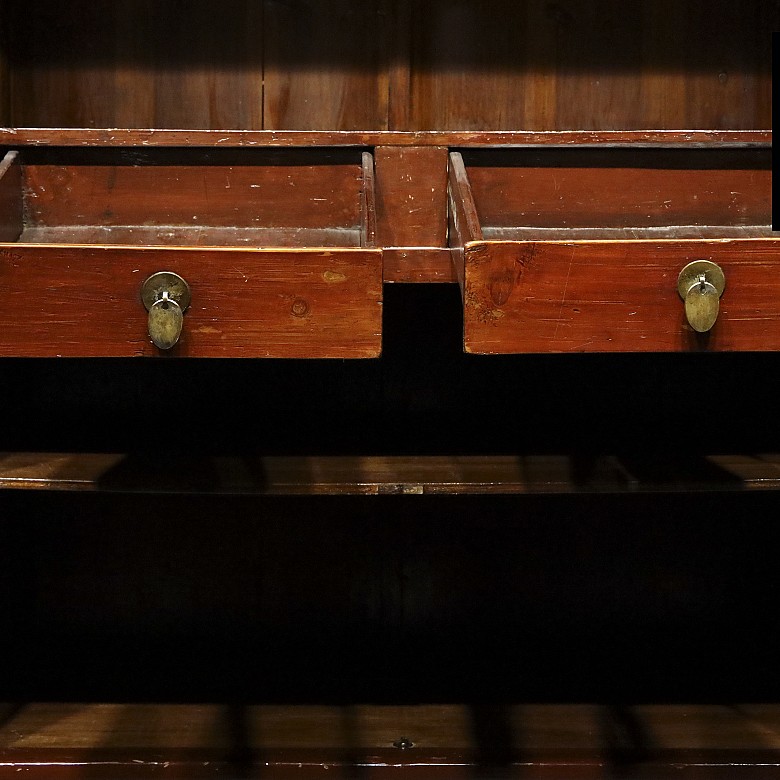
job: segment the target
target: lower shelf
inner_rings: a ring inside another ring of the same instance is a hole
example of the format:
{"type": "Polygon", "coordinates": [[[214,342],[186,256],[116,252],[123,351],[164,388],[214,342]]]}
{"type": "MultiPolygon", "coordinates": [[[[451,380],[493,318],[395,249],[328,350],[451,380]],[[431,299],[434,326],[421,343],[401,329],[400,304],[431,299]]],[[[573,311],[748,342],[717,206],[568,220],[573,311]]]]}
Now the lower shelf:
{"type": "Polygon", "coordinates": [[[780,705],[712,706],[652,705],[621,707],[591,705],[249,706],[116,704],[5,704],[0,732],[0,777],[42,777],[138,778],[153,777],[331,778],[416,777],[455,778],[491,777],[554,778],[777,778],[780,774],[780,705]]]}
{"type": "Polygon", "coordinates": [[[79,453],[0,453],[0,489],[66,490],[116,492],[144,492],[291,495],[326,494],[358,495],[363,494],[387,495],[444,494],[582,493],[591,492],[620,493],[776,489],[780,488],[780,454],[693,456],[665,460],[609,457],[529,456],[451,456],[193,457],[166,455],[162,457],[79,453]]]}

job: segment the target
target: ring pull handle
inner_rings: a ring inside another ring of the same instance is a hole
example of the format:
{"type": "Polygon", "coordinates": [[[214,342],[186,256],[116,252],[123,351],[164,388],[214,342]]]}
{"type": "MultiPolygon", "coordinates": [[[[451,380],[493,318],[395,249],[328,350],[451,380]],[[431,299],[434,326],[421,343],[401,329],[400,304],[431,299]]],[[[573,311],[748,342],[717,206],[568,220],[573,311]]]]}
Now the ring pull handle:
{"type": "Polygon", "coordinates": [[[708,332],[716,323],[719,312],[719,301],[725,288],[725,276],[721,268],[713,262],[705,260],[698,260],[690,263],[683,268],[678,277],[678,291],[685,304],[685,311],[687,320],[692,329],[701,333],[708,332]]]}
{"type": "Polygon", "coordinates": [[[181,335],[184,319],[184,313],[191,303],[191,294],[189,286],[185,280],[177,274],[165,271],[153,274],[142,284],[141,297],[148,314],[148,332],[153,343],[161,350],[168,350],[177,344],[181,335]]]}

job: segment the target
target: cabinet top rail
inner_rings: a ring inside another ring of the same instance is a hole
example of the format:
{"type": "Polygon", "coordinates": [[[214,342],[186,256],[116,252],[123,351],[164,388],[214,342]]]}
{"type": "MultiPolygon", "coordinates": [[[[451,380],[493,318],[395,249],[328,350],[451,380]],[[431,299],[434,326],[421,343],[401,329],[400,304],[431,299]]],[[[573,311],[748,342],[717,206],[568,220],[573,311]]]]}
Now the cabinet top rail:
{"type": "Polygon", "coordinates": [[[81,146],[205,146],[211,147],[252,146],[466,146],[470,147],[487,146],[585,145],[638,146],[751,146],[772,144],[771,130],[715,130],[521,131],[288,131],[213,130],[94,128],[0,128],[0,145],[81,146]]]}

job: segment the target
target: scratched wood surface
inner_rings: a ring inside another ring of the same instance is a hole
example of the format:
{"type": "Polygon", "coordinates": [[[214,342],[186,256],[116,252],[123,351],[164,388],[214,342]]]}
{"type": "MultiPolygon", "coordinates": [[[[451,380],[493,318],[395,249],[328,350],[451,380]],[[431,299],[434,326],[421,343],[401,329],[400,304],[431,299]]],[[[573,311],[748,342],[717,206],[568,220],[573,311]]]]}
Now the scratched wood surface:
{"type": "Polygon", "coordinates": [[[271,228],[358,228],[361,223],[360,199],[363,186],[361,151],[357,150],[238,150],[198,151],[185,148],[123,151],[106,148],[89,150],[25,149],[22,155],[27,226],[102,226],[141,225],[271,228]]]}
{"type": "Polygon", "coordinates": [[[383,246],[395,246],[446,247],[447,185],[446,181],[447,161],[447,149],[443,147],[424,147],[408,148],[391,146],[375,148],[375,155],[379,188],[378,193],[379,240],[383,246]]]}
{"type": "Polygon", "coordinates": [[[780,347],[780,288],[768,277],[780,251],[771,231],[771,170],[768,149],[734,149],[562,150],[451,153],[450,171],[453,259],[464,293],[464,337],[467,351],[494,353],[561,351],[772,350],[780,347]],[[676,287],[677,274],[689,261],[705,258],[720,264],[728,282],[717,324],[709,334],[699,336],[687,324],[676,287]]]}
{"type": "Polygon", "coordinates": [[[600,146],[630,145],[634,148],[642,146],[677,146],[694,147],[701,145],[745,146],[771,144],[772,130],[597,130],[565,130],[449,131],[317,130],[246,130],[170,129],[0,127],[0,141],[5,145],[83,147],[99,146],[122,147],[259,147],[293,147],[316,146],[320,147],[423,146],[480,147],[539,145],[543,144],[565,146],[595,145],[600,146]]]}
{"type": "Polygon", "coordinates": [[[0,250],[0,281],[2,302],[0,348],[1,356],[125,356],[156,355],[199,357],[324,357],[361,358],[378,356],[381,349],[381,251],[356,249],[276,250],[75,246],[35,244],[4,244],[0,250]],[[147,334],[147,314],[140,300],[141,284],[150,274],[167,269],[183,275],[192,289],[193,302],[185,317],[182,338],[177,346],[163,354],[151,344],[147,334]]]}
{"type": "Polygon", "coordinates": [[[480,353],[600,351],[677,351],[780,350],[780,283],[772,276],[780,255],[780,245],[776,239],[732,239],[722,240],[503,242],[474,242],[465,248],[464,335],[466,351],[480,353]],[[727,286],[720,303],[720,312],[714,328],[707,334],[696,334],[685,321],[684,307],[676,289],[679,271],[694,259],[709,259],[723,268],[727,286]]]}

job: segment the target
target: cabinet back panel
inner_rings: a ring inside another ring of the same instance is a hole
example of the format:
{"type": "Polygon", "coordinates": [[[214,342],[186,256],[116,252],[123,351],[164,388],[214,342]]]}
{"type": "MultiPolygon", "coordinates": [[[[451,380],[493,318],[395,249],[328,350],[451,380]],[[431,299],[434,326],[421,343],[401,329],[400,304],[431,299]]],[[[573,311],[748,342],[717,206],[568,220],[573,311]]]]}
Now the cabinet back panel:
{"type": "Polygon", "coordinates": [[[764,129],[771,126],[771,32],[780,22],[777,0],[718,2],[571,0],[515,2],[508,0],[372,0],[368,2],[299,0],[258,2],[227,0],[216,9],[208,0],[164,4],[143,0],[102,4],[46,0],[33,4],[13,0],[5,32],[6,69],[0,56],[0,121],[19,127],[137,127],[231,129],[413,130],[698,129],[764,129]]]}
{"type": "Polygon", "coordinates": [[[65,4],[48,0],[36,4],[16,3],[8,35],[12,73],[11,98],[11,120],[15,126],[235,128],[260,129],[262,125],[262,5],[248,0],[224,0],[217,9],[208,1],[155,3],[151,0],[132,0],[120,3],[95,3],[79,0],[65,4]]]}

